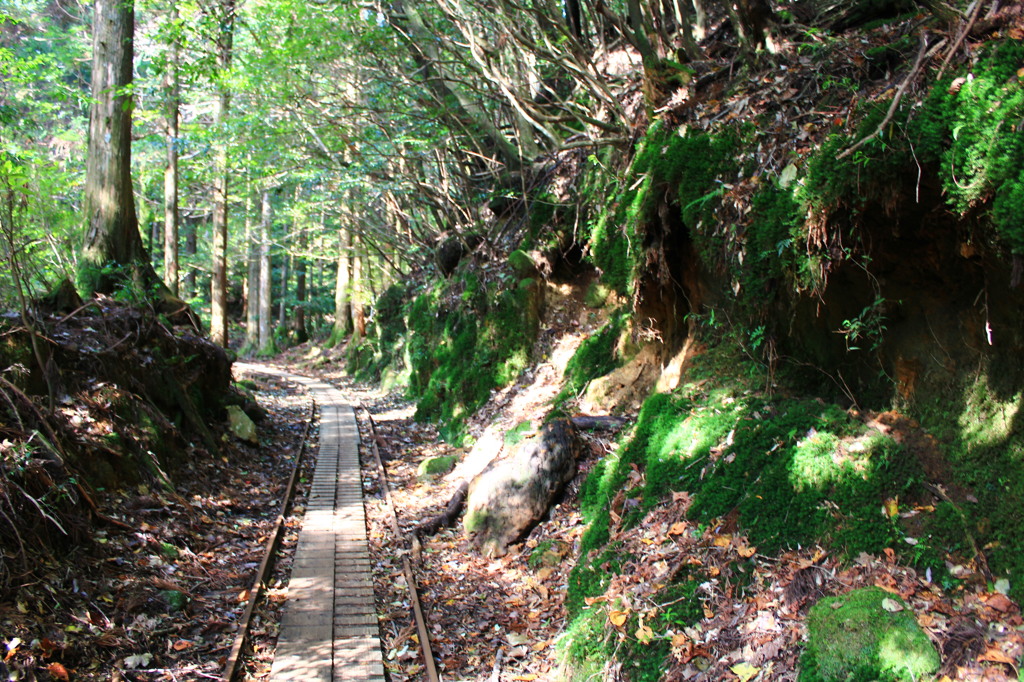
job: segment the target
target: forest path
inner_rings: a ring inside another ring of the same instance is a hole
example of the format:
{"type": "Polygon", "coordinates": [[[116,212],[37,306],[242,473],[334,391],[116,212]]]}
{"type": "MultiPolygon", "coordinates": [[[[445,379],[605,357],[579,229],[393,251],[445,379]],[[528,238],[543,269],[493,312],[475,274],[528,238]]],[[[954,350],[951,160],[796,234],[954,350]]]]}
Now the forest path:
{"type": "Polygon", "coordinates": [[[320,408],[319,450],[308,503],[298,541],[271,677],[271,682],[311,681],[384,682],[384,675],[368,547],[359,464],[359,435],[354,409],[340,390],[328,383],[264,365],[237,363],[233,366],[241,372],[267,374],[305,385],[320,408]]]}

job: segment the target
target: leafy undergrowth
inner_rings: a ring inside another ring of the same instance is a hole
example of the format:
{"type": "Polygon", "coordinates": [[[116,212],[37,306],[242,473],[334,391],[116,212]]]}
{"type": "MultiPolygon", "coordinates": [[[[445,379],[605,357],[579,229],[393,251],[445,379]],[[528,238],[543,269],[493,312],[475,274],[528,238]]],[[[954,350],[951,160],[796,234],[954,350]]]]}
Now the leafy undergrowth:
{"type": "MultiPolygon", "coordinates": [[[[174,493],[158,485],[138,484],[122,491],[98,495],[96,502],[112,521],[96,529],[93,541],[59,553],[35,555],[34,581],[21,585],[0,604],[0,628],[5,646],[0,679],[121,680],[171,680],[219,678],[263,552],[263,540],[274,522],[308,413],[308,400],[271,382],[258,384],[257,397],[269,414],[259,428],[260,446],[224,439],[220,441],[220,458],[190,457],[175,479],[174,493]]],[[[259,666],[259,654],[276,635],[277,619],[271,608],[269,618],[256,621],[257,655],[250,667],[259,666]]]]}

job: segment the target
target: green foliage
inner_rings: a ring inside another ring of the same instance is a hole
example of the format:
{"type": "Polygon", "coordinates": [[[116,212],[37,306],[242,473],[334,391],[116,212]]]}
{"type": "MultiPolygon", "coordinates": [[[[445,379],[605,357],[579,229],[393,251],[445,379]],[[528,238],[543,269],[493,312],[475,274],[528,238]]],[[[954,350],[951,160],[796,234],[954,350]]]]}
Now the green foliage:
{"type": "Polygon", "coordinates": [[[868,587],[839,596],[822,599],[810,611],[808,618],[808,644],[801,658],[799,681],[804,682],[842,682],[903,681],[920,680],[937,671],[940,666],[940,657],[928,637],[917,623],[912,612],[902,599],[877,587],[868,587]]]}
{"type": "Polygon", "coordinates": [[[465,420],[489,398],[491,391],[512,382],[527,365],[531,348],[539,326],[538,302],[539,288],[532,280],[524,280],[513,288],[498,289],[496,285],[482,286],[474,274],[463,273],[460,277],[419,295],[407,306],[408,356],[411,370],[409,393],[417,402],[416,420],[436,421],[444,438],[457,443],[461,441],[465,420]]]}

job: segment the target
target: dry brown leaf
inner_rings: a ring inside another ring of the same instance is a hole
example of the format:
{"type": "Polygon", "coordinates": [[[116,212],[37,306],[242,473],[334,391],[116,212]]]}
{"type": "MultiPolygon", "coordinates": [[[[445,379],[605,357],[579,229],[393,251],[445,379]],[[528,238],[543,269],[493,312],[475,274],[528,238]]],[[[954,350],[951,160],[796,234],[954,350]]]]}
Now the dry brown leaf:
{"type": "Polygon", "coordinates": [[[994,593],[982,598],[982,599],[986,605],[1000,612],[1005,613],[1012,609],[1014,605],[1012,601],[1007,596],[1000,593],[994,593]]]}
{"type": "Polygon", "coordinates": [[[56,678],[64,681],[65,682],[69,682],[70,678],[69,674],[65,667],[61,664],[56,662],[52,662],[47,667],[47,671],[56,678]]]}
{"type": "Polygon", "coordinates": [[[992,646],[977,659],[980,661],[984,661],[1007,664],[1013,667],[1017,666],[1015,660],[996,647],[992,646]]]}

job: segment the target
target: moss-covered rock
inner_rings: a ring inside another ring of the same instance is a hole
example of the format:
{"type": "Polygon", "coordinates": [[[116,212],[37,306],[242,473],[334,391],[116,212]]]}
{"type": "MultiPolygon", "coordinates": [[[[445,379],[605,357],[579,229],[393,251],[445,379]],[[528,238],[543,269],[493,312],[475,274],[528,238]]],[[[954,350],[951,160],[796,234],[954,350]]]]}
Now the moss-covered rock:
{"type": "Polygon", "coordinates": [[[536,265],[530,255],[526,252],[522,250],[514,250],[509,254],[508,259],[509,266],[521,277],[528,277],[536,271],[536,265]]]}
{"type": "Polygon", "coordinates": [[[940,666],[939,655],[903,600],[877,587],[867,587],[840,596],[822,599],[811,609],[808,619],[808,644],[801,659],[800,682],[868,682],[876,680],[919,680],[937,671],[940,666]]]}
{"type": "Polygon", "coordinates": [[[429,480],[448,473],[454,466],[458,459],[458,455],[443,455],[445,456],[428,457],[421,462],[417,469],[417,477],[421,480],[429,480]]]}
{"type": "Polygon", "coordinates": [[[235,405],[227,406],[228,423],[229,429],[233,435],[237,438],[254,444],[258,443],[258,436],[255,424],[241,408],[235,405]]]}

